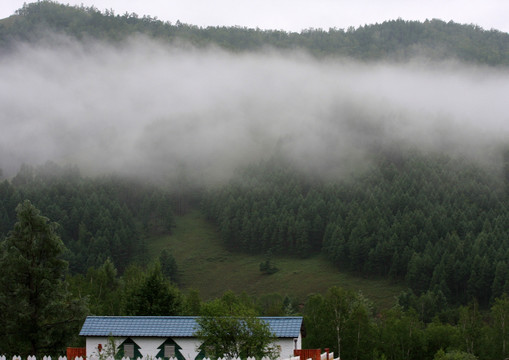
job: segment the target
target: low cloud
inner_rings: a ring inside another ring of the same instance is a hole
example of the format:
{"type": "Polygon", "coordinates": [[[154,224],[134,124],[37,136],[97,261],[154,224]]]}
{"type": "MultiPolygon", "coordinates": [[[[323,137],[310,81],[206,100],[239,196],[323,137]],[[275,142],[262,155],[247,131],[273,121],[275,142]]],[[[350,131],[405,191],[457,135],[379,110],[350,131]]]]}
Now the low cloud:
{"type": "Polygon", "coordinates": [[[60,37],[52,37],[47,41],[34,45],[22,44],[14,51],[0,56],[0,125],[0,168],[12,176],[22,163],[40,164],[50,160],[62,164],[77,164],[84,172],[97,173],[113,172],[150,178],[166,178],[183,169],[199,181],[218,181],[227,179],[238,166],[266,159],[276,155],[286,157],[313,173],[331,175],[360,164],[374,147],[395,143],[402,143],[428,151],[442,151],[482,160],[509,138],[509,116],[506,97],[509,92],[509,70],[461,65],[454,62],[436,64],[418,60],[404,64],[378,63],[357,63],[345,60],[317,60],[303,53],[268,51],[236,54],[213,48],[199,49],[183,45],[162,44],[145,38],[134,38],[122,44],[111,45],[94,42],[76,42],[60,37]]]}

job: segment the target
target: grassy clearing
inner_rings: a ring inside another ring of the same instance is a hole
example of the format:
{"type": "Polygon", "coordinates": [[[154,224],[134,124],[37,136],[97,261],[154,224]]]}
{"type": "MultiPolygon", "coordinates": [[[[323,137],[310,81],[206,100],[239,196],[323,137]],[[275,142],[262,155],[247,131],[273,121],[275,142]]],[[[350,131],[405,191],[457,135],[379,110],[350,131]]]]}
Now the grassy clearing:
{"type": "Polygon", "coordinates": [[[309,293],[323,293],[330,287],[335,285],[361,292],[379,308],[385,308],[394,305],[395,297],[403,288],[395,285],[384,279],[375,280],[356,277],[340,272],[329,263],[322,254],[306,259],[284,258],[274,258],[274,263],[281,270],[272,275],[262,274],[259,270],[259,265],[264,259],[264,255],[249,255],[229,252],[222,247],[221,240],[214,226],[206,221],[199,211],[193,211],[176,219],[176,228],[171,236],[166,236],[149,239],[148,244],[151,257],[157,257],[160,251],[167,249],[172,252],[177,262],[180,273],[181,285],[184,289],[197,289],[205,300],[221,296],[227,289],[238,293],[245,292],[249,295],[259,295],[277,293],[296,297],[303,302],[309,293]]]}

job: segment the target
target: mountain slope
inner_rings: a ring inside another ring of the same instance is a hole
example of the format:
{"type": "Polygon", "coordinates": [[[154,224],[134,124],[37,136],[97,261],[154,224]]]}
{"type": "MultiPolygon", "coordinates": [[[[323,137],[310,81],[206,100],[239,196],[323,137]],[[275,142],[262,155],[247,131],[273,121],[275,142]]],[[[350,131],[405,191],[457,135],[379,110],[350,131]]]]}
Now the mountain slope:
{"type": "Polygon", "coordinates": [[[102,13],[94,8],[68,6],[51,1],[41,1],[36,3],[26,4],[17,12],[17,16],[2,20],[0,24],[0,46],[11,46],[15,40],[35,41],[45,36],[45,30],[66,34],[77,39],[92,38],[111,41],[118,41],[134,34],[142,34],[165,41],[186,41],[198,46],[213,45],[236,51],[257,50],[269,47],[280,49],[303,49],[317,56],[339,56],[367,60],[391,59],[396,60],[405,60],[418,56],[439,60],[452,58],[467,62],[495,65],[509,65],[509,34],[494,30],[486,31],[476,25],[465,25],[433,19],[425,22],[397,20],[391,20],[380,24],[368,25],[354,29],[311,29],[300,33],[232,27],[212,27],[202,28],[187,24],[163,22],[154,18],[132,14],[117,15],[111,12],[102,13]]]}
{"type": "Polygon", "coordinates": [[[388,280],[359,278],[337,270],[324,256],[317,255],[306,259],[299,259],[288,256],[272,258],[279,271],[272,275],[263,274],[258,267],[267,257],[263,255],[251,255],[229,251],[224,248],[216,228],[198,211],[191,211],[185,215],[176,217],[176,227],[171,236],[153,238],[146,242],[151,256],[156,258],[163,249],[169,249],[177,261],[181,280],[181,287],[185,289],[197,289],[205,300],[220,297],[227,289],[238,293],[245,292],[249,295],[260,296],[276,293],[298,299],[302,304],[310,293],[324,293],[330,286],[339,286],[356,291],[360,291],[380,308],[387,308],[394,305],[395,298],[404,288],[399,285],[391,284],[388,280]]]}

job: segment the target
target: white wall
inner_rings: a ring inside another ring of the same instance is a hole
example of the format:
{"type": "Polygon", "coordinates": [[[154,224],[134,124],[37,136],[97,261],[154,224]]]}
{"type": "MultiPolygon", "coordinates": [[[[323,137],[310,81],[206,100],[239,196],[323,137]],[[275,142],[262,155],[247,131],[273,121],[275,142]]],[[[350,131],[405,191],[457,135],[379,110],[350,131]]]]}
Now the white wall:
{"type": "MultiPolygon", "coordinates": [[[[86,354],[87,358],[92,356],[93,357],[97,357],[98,355],[98,346],[100,343],[103,349],[107,346],[108,342],[108,338],[104,337],[87,337],[86,340],[86,354]]],[[[115,343],[119,344],[126,339],[124,338],[115,338],[115,343]]]]}
{"type": "Polygon", "coordinates": [[[302,348],[302,340],[300,334],[298,339],[297,337],[297,347],[295,347],[295,343],[293,338],[288,338],[280,339],[276,342],[281,348],[280,358],[285,359],[290,358],[288,357],[293,357],[293,352],[295,348],[300,349],[302,348]]]}
{"type": "MultiPolygon", "coordinates": [[[[166,338],[150,337],[130,337],[134,342],[140,346],[140,352],[144,357],[148,356],[155,357],[159,351],[158,347],[166,340],[166,338]]],[[[180,351],[185,358],[189,360],[194,360],[198,353],[197,348],[201,343],[195,338],[171,338],[182,348],[180,351]]],[[[101,344],[103,349],[108,345],[108,337],[86,337],[86,345],[87,357],[97,357],[98,353],[98,345],[101,344]]],[[[279,339],[277,343],[281,348],[280,358],[288,358],[292,356],[295,345],[293,337],[288,339],[279,339]]],[[[115,343],[117,347],[127,338],[125,337],[115,337],[115,343]]],[[[301,337],[299,336],[297,343],[297,349],[301,349],[301,337]]]]}
{"type": "MultiPolygon", "coordinates": [[[[130,337],[134,342],[140,346],[140,352],[144,357],[148,356],[155,357],[160,350],[158,348],[167,338],[151,337],[130,337]]],[[[172,338],[182,349],[179,351],[187,358],[185,359],[193,360],[197,355],[196,347],[200,344],[196,338],[172,338]]],[[[92,356],[96,357],[98,354],[98,345],[101,343],[103,350],[108,343],[108,338],[104,337],[86,337],[86,345],[87,357],[92,356]]],[[[115,337],[114,339],[117,347],[124,341],[126,340],[126,337],[115,337]]]]}

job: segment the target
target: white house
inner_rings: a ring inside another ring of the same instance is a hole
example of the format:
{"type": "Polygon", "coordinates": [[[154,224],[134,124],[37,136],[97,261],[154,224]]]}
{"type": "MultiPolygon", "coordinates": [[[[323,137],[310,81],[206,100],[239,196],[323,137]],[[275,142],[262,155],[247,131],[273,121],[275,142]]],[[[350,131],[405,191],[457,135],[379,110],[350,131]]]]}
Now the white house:
{"type": "MultiPolygon", "coordinates": [[[[200,360],[204,358],[204,353],[198,349],[201,344],[199,339],[194,336],[198,326],[196,321],[197,317],[185,316],[88,316],[85,321],[79,335],[86,337],[86,351],[87,357],[96,357],[109,346],[109,339],[113,339],[118,355],[134,358],[140,357],[163,358],[175,357],[179,360],[200,360]]],[[[302,317],[259,317],[263,321],[267,322],[271,331],[278,339],[276,343],[281,347],[280,358],[288,358],[293,356],[293,349],[301,349],[302,339],[301,329],[302,325],[302,317]]]]}

